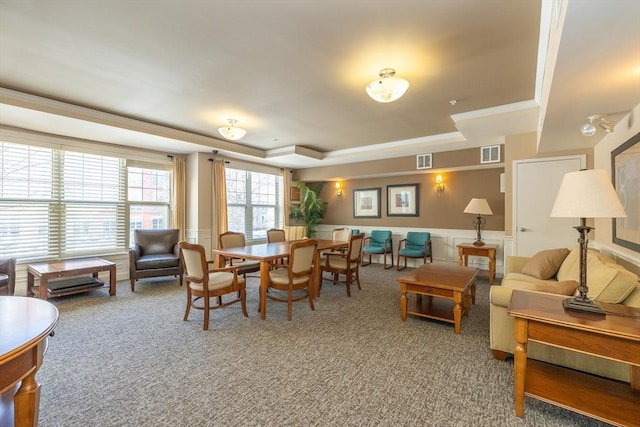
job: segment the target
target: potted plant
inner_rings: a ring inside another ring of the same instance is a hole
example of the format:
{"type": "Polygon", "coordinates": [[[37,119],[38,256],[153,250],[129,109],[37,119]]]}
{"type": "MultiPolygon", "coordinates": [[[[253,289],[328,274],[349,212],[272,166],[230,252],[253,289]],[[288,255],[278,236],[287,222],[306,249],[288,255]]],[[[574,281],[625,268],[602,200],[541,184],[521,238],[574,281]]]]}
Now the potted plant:
{"type": "Polygon", "coordinates": [[[328,204],[320,198],[319,194],[325,182],[316,183],[310,186],[301,181],[296,181],[296,186],[300,191],[300,204],[296,205],[291,205],[290,210],[290,216],[296,223],[305,225],[307,238],[314,236],[317,230],[317,225],[322,222],[328,204]]]}

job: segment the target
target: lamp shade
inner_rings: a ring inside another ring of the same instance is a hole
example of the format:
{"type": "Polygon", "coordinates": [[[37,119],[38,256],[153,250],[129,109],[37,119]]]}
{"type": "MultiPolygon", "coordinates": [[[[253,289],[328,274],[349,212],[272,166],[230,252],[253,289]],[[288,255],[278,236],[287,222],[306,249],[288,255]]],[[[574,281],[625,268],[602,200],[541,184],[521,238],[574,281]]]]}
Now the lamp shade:
{"type": "Polygon", "coordinates": [[[486,199],[472,198],[464,210],[464,213],[474,214],[481,215],[493,215],[492,211],[486,199]]]}
{"type": "Polygon", "coordinates": [[[369,96],[377,102],[385,103],[392,102],[402,97],[409,87],[409,82],[403,78],[395,77],[395,70],[391,69],[383,69],[380,73],[380,78],[373,81],[368,85],[366,87],[366,91],[369,96]]]}
{"type": "Polygon", "coordinates": [[[601,169],[594,169],[571,172],[564,175],[550,215],[552,217],[593,218],[611,218],[626,217],[625,211],[606,171],[601,169]]]}

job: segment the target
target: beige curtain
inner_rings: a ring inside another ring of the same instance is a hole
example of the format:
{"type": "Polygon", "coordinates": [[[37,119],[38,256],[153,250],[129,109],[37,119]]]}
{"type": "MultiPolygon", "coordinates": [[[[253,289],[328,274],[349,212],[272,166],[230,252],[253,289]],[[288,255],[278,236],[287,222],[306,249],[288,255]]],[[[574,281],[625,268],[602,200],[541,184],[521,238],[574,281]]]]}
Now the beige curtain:
{"type": "Polygon", "coordinates": [[[226,192],[225,159],[214,159],[212,170],[212,248],[214,249],[219,248],[219,235],[227,231],[228,231],[226,192]]]}
{"type": "Polygon", "coordinates": [[[282,176],[283,176],[284,198],[284,213],[283,224],[285,227],[290,225],[290,221],[289,216],[290,206],[291,202],[290,197],[292,182],[292,169],[283,169],[282,176]]]}
{"type": "Polygon", "coordinates": [[[179,229],[179,236],[180,240],[185,240],[186,220],[186,156],[182,155],[175,155],[173,159],[173,168],[172,205],[172,227],[179,229]]]}

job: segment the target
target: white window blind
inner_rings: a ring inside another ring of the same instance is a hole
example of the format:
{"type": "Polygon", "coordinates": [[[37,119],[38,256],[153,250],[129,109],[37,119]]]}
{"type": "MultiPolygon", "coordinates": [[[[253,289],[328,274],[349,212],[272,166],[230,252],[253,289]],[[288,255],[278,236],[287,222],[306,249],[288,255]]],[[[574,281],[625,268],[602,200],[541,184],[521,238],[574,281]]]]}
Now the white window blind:
{"type": "Polygon", "coordinates": [[[125,192],[124,159],[4,142],[0,142],[0,255],[29,260],[66,258],[76,256],[125,251],[125,192]]]}

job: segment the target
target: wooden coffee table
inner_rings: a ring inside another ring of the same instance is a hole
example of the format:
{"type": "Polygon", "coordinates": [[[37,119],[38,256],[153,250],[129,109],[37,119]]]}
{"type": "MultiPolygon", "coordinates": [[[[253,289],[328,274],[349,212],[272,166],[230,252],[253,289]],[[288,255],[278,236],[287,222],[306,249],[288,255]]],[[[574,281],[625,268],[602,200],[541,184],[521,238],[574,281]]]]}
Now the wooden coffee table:
{"type": "Polygon", "coordinates": [[[39,298],[45,300],[49,297],[55,297],[89,291],[96,288],[109,287],[109,294],[113,297],[116,293],[116,264],[98,257],[90,257],[88,258],[75,259],[29,264],[27,268],[27,296],[34,297],[35,277],[39,278],[38,294],[39,298]],[[110,276],[109,284],[98,279],[98,272],[108,271],[110,276]],[[60,279],[51,282],[50,279],[60,279]],[[75,277],[84,275],[86,277],[75,277]]]}
{"type": "Polygon", "coordinates": [[[426,264],[413,270],[406,275],[397,278],[402,293],[400,301],[402,321],[405,321],[408,314],[445,321],[454,324],[454,332],[459,335],[461,327],[461,318],[469,313],[471,303],[475,304],[476,287],[475,282],[479,269],[472,267],[463,267],[446,264],[426,264]],[[407,292],[416,293],[416,301],[408,306],[407,292]],[[425,295],[429,298],[421,298],[425,295]]]}

